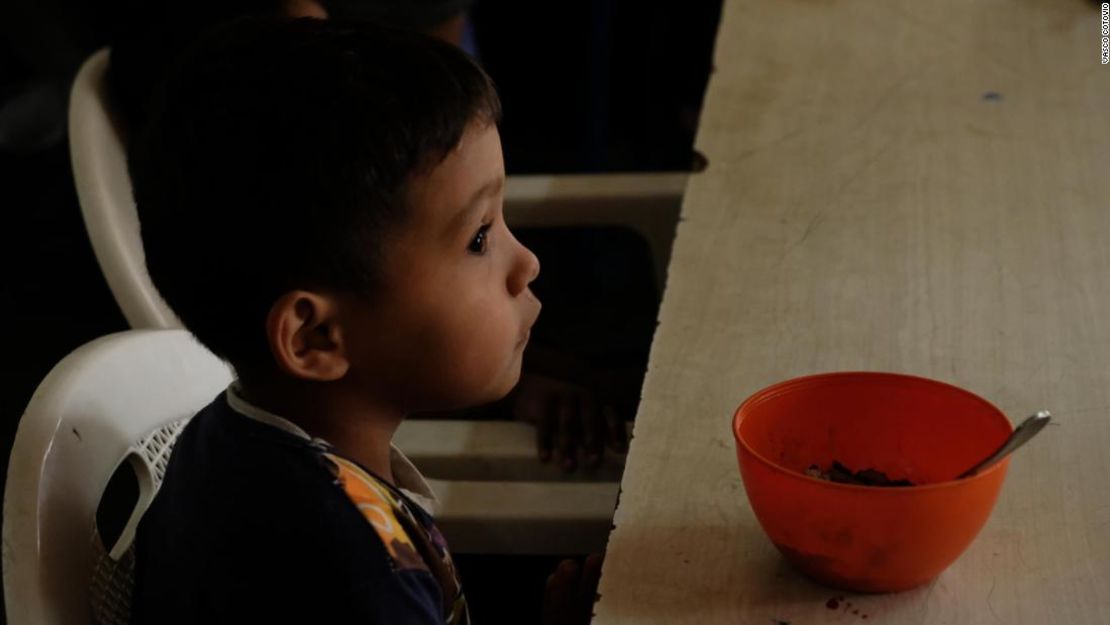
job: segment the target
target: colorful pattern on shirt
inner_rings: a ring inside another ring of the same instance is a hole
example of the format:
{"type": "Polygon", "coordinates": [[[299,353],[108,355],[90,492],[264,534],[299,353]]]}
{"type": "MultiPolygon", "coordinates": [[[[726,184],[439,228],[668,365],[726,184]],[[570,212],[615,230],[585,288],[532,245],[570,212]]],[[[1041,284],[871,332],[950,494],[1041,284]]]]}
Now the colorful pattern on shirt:
{"type": "Polygon", "coordinates": [[[390,485],[351,461],[329,452],[325,452],[321,455],[330,462],[338,484],[373,528],[386,548],[395,570],[426,570],[439,582],[443,595],[445,625],[469,625],[467,606],[455,566],[443,537],[427,515],[414,512],[403,496],[390,485]]]}

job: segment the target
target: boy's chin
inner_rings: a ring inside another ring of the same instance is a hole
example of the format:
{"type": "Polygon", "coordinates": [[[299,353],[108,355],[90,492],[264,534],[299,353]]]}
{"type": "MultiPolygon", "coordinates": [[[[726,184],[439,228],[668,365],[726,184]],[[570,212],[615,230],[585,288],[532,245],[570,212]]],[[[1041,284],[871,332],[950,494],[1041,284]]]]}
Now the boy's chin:
{"type": "Polygon", "coordinates": [[[492,393],[492,396],[482,403],[490,403],[498,401],[505,398],[516,386],[520,379],[521,373],[521,369],[519,360],[503,381],[500,381],[496,388],[492,393]]]}
{"type": "Polygon", "coordinates": [[[521,365],[519,357],[515,362],[496,379],[489,382],[482,391],[471,394],[459,394],[436,407],[425,409],[418,412],[449,412],[462,411],[495,403],[507,397],[516,386],[521,376],[521,365]]]}
{"type": "Polygon", "coordinates": [[[517,358],[504,373],[500,378],[490,385],[487,396],[474,404],[490,404],[504,399],[517,385],[521,376],[521,359],[517,358]]]}

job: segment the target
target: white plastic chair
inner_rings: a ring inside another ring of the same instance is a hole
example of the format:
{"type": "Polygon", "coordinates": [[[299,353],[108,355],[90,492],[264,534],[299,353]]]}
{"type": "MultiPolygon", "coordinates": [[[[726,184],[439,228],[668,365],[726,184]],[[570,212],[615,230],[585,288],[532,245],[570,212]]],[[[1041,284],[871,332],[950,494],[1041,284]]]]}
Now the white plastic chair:
{"type": "MultiPolygon", "coordinates": [[[[20,421],[10,460],[3,509],[3,578],[8,620],[12,625],[78,625],[127,622],[133,560],[131,546],[138,521],[158,489],[176,436],[194,413],[213,399],[232,379],[228,368],[183,330],[133,330],[96,339],[63,359],[40,384],[20,421]],[[135,471],[139,496],[115,544],[103,544],[96,526],[96,512],[110,477],[124,463],[135,471]]],[[[569,553],[602,549],[618,491],[614,482],[556,484],[432,480],[428,481],[441,500],[437,520],[455,551],[569,553]]]]}
{"type": "Polygon", "coordinates": [[[132,328],[174,328],[181,324],[155,288],[146,270],[137,213],[132,195],[124,147],[108,106],[105,78],[109,57],[109,49],[100,49],[85,62],[76,77],[71,92],[68,120],[71,162],[79,201],[85,223],[97,260],[116,301],[132,328]]]}
{"type": "Polygon", "coordinates": [[[3,514],[3,568],[5,603],[10,624],[89,624],[94,610],[103,618],[100,622],[125,622],[118,619],[130,586],[128,549],[137,522],[160,482],[171,446],[186,419],[216,396],[231,378],[228,368],[182,331],[135,331],[101,338],[76,350],[56,366],[38,387],[20,421],[9,463],[3,514]],[[123,461],[135,468],[141,497],[117,545],[102,545],[94,530],[96,509],[109,478],[123,461]]]}

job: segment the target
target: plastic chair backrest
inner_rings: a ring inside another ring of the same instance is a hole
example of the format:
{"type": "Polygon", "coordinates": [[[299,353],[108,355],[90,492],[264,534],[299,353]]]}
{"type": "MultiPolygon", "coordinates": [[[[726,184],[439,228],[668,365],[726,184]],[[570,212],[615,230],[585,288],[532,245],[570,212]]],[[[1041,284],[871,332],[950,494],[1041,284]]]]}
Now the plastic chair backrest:
{"type": "Polygon", "coordinates": [[[127,623],[131,582],[131,544],[137,522],[158,489],[174,439],[189,417],[209,402],[231,381],[230,369],[183,330],[141,330],[109,335],[83,346],[62,360],[40,384],[20,421],[9,465],[3,511],[3,583],[9,624],[82,625],[89,623],[127,623]],[[138,480],[138,501],[114,545],[104,545],[96,528],[97,508],[110,478],[122,463],[130,463],[138,480]]]}
{"type": "Polygon", "coordinates": [[[101,49],[86,60],[73,83],[69,109],[69,135],[71,159],[78,198],[91,243],[102,271],[115,299],[132,328],[173,328],[182,325],[155,288],[146,270],[137,212],[132,194],[125,149],[109,109],[105,81],[109,57],[109,49],[101,49]]]}

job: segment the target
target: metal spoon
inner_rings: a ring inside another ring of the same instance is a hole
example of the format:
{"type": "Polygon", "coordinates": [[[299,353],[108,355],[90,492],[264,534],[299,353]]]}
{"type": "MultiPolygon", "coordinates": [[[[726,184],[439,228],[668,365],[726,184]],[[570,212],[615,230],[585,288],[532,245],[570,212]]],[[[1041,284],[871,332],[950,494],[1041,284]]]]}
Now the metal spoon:
{"type": "Polygon", "coordinates": [[[1048,410],[1041,410],[1029,417],[1015,429],[1007,440],[990,456],[958,476],[957,480],[970,477],[993,465],[1030,440],[1050,421],[1051,416],[1048,410]]]}

